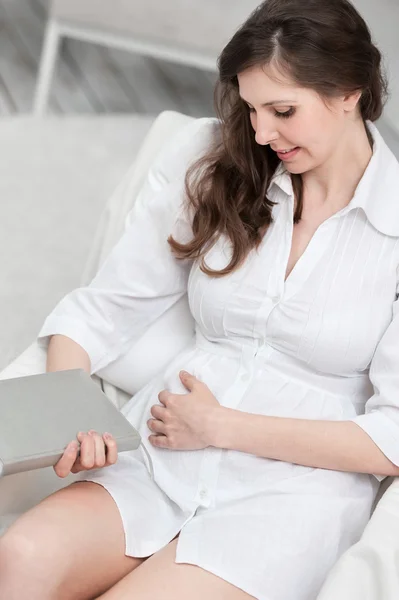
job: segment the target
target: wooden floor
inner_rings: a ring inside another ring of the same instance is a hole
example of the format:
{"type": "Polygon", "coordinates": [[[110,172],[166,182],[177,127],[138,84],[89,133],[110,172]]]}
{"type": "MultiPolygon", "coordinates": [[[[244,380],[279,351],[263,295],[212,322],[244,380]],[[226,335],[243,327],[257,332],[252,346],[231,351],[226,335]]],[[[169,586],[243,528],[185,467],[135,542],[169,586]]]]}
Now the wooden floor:
{"type": "MultiPolygon", "coordinates": [[[[213,116],[213,89],[216,75],[192,68],[82,42],[68,39],[63,42],[52,92],[49,113],[127,113],[156,114],[166,109],[176,110],[193,116],[213,116]]],[[[48,0],[0,0],[0,115],[30,112],[46,23],[48,0]]]]}

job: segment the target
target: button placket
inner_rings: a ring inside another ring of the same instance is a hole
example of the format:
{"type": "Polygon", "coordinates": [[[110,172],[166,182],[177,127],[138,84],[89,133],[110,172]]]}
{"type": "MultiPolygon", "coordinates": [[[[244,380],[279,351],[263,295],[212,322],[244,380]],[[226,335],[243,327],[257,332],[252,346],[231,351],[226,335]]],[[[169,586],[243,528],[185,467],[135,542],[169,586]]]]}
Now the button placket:
{"type": "MultiPolygon", "coordinates": [[[[237,375],[232,384],[226,391],[223,397],[218,399],[221,405],[230,408],[236,409],[251,382],[255,367],[255,359],[257,352],[258,346],[242,346],[240,364],[237,375]]],[[[211,447],[204,450],[199,476],[196,500],[202,507],[208,507],[212,504],[214,497],[214,491],[216,486],[219,473],[219,467],[223,449],[219,449],[211,447]]]]}
{"type": "Polygon", "coordinates": [[[205,448],[200,470],[197,491],[195,502],[196,501],[201,506],[207,508],[211,505],[214,499],[214,493],[217,480],[219,473],[219,466],[221,458],[222,449],[216,448],[205,448]]]}
{"type": "Polygon", "coordinates": [[[225,407],[234,409],[238,406],[252,379],[254,371],[254,360],[257,353],[258,344],[255,346],[242,346],[241,351],[241,359],[237,374],[231,386],[226,391],[223,398],[219,399],[220,404],[225,407]]]}

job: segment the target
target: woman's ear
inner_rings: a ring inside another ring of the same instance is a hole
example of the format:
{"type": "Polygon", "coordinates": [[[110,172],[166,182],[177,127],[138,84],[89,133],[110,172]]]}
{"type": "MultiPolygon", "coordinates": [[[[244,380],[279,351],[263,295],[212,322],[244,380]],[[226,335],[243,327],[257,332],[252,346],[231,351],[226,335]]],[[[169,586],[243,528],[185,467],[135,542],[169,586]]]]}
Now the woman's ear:
{"type": "Polygon", "coordinates": [[[348,94],[343,97],[343,107],[346,112],[353,112],[356,108],[361,98],[362,94],[362,90],[358,90],[358,91],[348,94]]]}

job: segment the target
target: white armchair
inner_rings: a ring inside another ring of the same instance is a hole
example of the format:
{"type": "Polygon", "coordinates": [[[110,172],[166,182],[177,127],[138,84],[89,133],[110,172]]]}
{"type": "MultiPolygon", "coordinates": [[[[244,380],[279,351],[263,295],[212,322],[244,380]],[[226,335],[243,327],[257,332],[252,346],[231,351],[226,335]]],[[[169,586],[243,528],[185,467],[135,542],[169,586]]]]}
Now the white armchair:
{"type": "MultiPolygon", "coordinates": [[[[397,558],[399,547],[399,479],[386,478],[382,483],[373,514],[360,541],[346,552],[332,570],[317,600],[393,600],[399,597],[399,572],[397,558]]],[[[124,403],[178,352],[189,342],[193,333],[193,322],[185,297],[150,327],[127,355],[92,376],[100,385],[102,379],[105,392],[117,406],[122,407],[124,403]],[[123,379],[123,363],[126,359],[134,367],[134,373],[129,380],[123,379]],[[150,367],[144,357],[150,355],[155,366],[150,367]],[[170,340],[169,344],[158,344],[161,335],[163,340],[170,340]]],[[[85,285],[92,279],[112,247],[118,240],[133,211],[140,210],[140,193],[147,173],[156,155],[177,131],[193,119],[170,111],[163,113],[156,119],[145,140],[134,164],[108,203],[101,218],[81,283],[85,285]]],[[[61,481],[51,468],[22,473],[0,479],[0,533],[20,514],[54,491],[71,483],[75,479],[74,474],[61,481]]],[[[46,350],[42,344],[35,342],[0,374],[0,380],[45,372],[46,350]]]]}
{"type": "MultiPolygon", "coordinates": [[[[100,384],[102,378],[105,393],[120,408],[139,389],[167,364],[171,358],[181,351],[193,335],[193,323],[186,298],[183,298],[153,325],[127,355],[92,377],[100,384]],[[130,370],[123,367],[126,363],[135,365],[134,374],[127,381],[126,372],[130,370]],[[168,344],[157,344],[158,339],[170,340],[168,344]],[[145,356],[152,356],[152,364],[145,360],[145,356]]],[[[91,251],[81,279],[82,286],[90,282],[107,255],[118,240],[128,222],[133,205],[136,211],[140,209],[140,191],[149,169],[161,147],[180,129],[193,118],[166,110],[155,120],[143,143],[134,163],[108,202],[101,216],[91,251]]],[[[0,479],[0,534],[14,519],[54,491],[72,483],[76,476],[70,475],[64,480],[59,479],[51,468],[25,473],[20,473],[0,479]]],[[[36,340],[16,359],[0,373],[0,379],[31,375],[46,372],[46,348],[36,340]]]]}

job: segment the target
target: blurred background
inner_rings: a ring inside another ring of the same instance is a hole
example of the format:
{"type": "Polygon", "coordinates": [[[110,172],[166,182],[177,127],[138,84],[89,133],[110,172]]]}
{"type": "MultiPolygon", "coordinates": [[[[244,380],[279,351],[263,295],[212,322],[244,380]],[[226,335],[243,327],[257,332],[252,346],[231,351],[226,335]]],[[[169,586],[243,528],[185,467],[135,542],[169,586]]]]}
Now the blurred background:
{"type": "MultiPolygon", "coordinates": [[[[166,2],[159,0],[0,0],[0,115],[28,113],[32,110],[42,54],[47,24],[52,21],[59,26],[60,37],[54,76],[46,109],[47,114],[76,113],[118,113],[157,114],[163,110],[172,109],[197,117],[213,115],[213,87],[216,80],[216,56],[235,29],[259,3],[255,0],[173,0],[166,2]]],[[[353,0],[354,4],[366,19],[384,56],[390,76],[392,96],[386,110],[388,119],[397,126],[399,119],[399,46],[396,34],[399,23],[399,0],[353,0]]]]}
{"type": "MultiPolygon", "coordinates": [[[[118,2],[113,0],[89,2],[85,13],[72,1],[58,3],[56,16],[66,14],[65,21],[85,26],[87,31],[96,29],[99,39],[103,39],[106,44],[88,43],[79,39],[64,38],[60,44],[60,53],[48,109],[48,114],[71,113],[120,113],[157,114],[163,110],[172,109],[194,116],[213,115],[212,99],[213,87],[216,77],[214,72],[165,60],[161,60],[116,48],[132,30],[132,38],[135,32],[129,23],[123,29],[123,22],[107,23],[107,15],[99,14],[90,19],[90,7],[109,4],[113,12],[118,10],[118,2]],[[107,45],[106,34],[114,33],[113,47],[107,45]]],[[[0,114],[31,112],[50,4],[50,0],[0,0],[0,114]]],[[[140,5],[149,7],[147,2],[128,2],[119,2],[122,7],[130,5],[140,9],[140,5]]],[[[159,6],[169,4],[159,0],[159,6]]],[[[249,1],[249,7],[257,5],[249,1]]],[[[122,13],[119,20],[125,20],[122,13]]],[[[145,17],[150,12],[147,7],[145,17]]],[[[154,38],[158,32],[154,28],[154,38]]]]}
{"type": "MultiPolygon", "coordinates": [[[[172,110],[196,117],[213,116],[213,90],[216,79],[216,58],[236,29],[259,3],[255,0],[0,0],[0,343],[0,371],[34,340],[46,316],[64,295],[79,284],[100,216],[113,191],[133,163],[138,150],[155,117],[164,110],[172,110]]],[[[377,124],[393,151],[399,156],[399,0],[354,0],[354,4],[366,19],[383,54],[390,81],[391,96],[383,117],[377,124]]]]}

